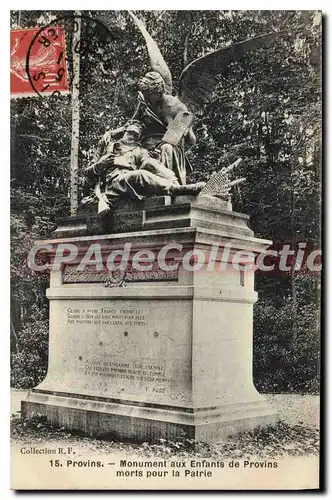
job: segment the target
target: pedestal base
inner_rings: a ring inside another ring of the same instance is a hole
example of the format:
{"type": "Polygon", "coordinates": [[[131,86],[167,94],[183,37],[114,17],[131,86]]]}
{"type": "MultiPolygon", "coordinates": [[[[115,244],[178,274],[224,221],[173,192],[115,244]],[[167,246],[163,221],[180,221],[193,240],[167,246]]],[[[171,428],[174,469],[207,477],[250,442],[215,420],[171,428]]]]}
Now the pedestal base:
{"type": "Polygon", "coordinates": [[[161,438],[168,440],[191,439],[200,442],[214,442],[222,440],[233,434],[242,430],[250,430],[260,425],[273,424],[276,420],[277,416],[273,408],[262,398],[251,403],[233,404],[218,408],[205,408],[197,409],[145,403],[89,397],[77,394],[51,394],[46,391],[32,390],[29,394],[27,400],[22,402],[22,416],[38,414],[45,415],[50,423],[72,430],[82,432],[90,436],[119,441],[145,442],[158,443],[161,438]]]}
{"type": "Polygon", "coordinates": [[[45,380],[31,392],[22,406],[23,415],[44,414],[52,423],[91,435],[126,440],[158,442],[160,438],[173,440],[184,437],[207,442],[222,439],[232,433],[276,421],[276,414],[254,388],[252,376],[252,329],[253,305],[258,298],[254,288],[254,268],[232,265],[239,251],[248,262],[253,262],[255,253],[263,251],[271,242],[255,238],[248,224],[248,217],[234,212],[217,200],[204,197],[193,199],[181,198],[172,200],[151,199],[138,206],[113,212],[110,226],[113,232],[90,236],[89,222],[76,219],[63,222],[56,231],[55,238],[46,242],[52,258],[59,245],[77,247],[77,253],[70,262],[66,259],[62,268],[53,270],[47,295],[50,301],[49,367],[45,380]],[[124,270],[118,273],[107,266],[113,253],[123,255],[128,244],[128,261],[124,270]],[[99,255],[99,269],[91,263],[80,270],[82,255],[99,255]],[[199,266],[193,266],[189,263],[194,255],[200,259],[199,266]],[[145,258],[145,266],[136,269],[138,256],[141,264],[145,258]]]}

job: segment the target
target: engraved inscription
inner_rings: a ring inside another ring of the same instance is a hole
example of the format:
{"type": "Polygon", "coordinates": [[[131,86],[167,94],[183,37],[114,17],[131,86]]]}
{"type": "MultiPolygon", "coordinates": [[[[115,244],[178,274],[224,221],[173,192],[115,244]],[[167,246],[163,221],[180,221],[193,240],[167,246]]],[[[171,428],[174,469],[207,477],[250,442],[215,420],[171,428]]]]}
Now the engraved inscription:
{"type": "Polygon", "coordinates": [[[142,229],[144,221],[144,215],[145,215],[143,210],[139,210],[135,211],[125,211],[121,212],[121,211],[114,213],[112,219],[112,230],[116,232],[120,232],[128,230],[136,230],[142,229]]]}
{"type": "Polygon", "coordinates": [[[81,308],[76,307],[74,308],[67,308],[67,324],[77,324],[100,325],[138,326],[147,326],[147,315],[137,308],[131,309],[120,307],[81,308]]]}

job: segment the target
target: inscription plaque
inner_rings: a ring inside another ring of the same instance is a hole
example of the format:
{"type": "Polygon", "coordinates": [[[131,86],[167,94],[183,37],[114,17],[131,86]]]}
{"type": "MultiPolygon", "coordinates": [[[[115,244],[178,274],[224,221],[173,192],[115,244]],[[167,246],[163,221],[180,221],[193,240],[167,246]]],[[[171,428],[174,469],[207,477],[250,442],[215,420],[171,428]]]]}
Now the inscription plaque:
{"type": "Polygon", "coordinates": [[[134,211],[132,210],[130,211],[125,211],[121,212],[121,211],[112,214],[111,221],[111,225],[112,231],[117,232],[129,231],[138,230],[142,229],[144,223],[145,213],[143,210],[138,210],[134,211]]]}
{"type": "Polygon", "coordinates": [[[173,401],[181,399],[176,390],[178,376],[185,377],[186,370],[184,366],[177,366],[175,359],[175,339],[166,331],[161,328],[157,331],[152,320],[150,307],[125,304],[116,302],[110,305],[100,303],[89,307],[89,303],[84,306],[73,303],[71,307],[65,307],[63,317],[66,328],[66,336],[69,331],[74,333],[75,339],[71,338],[68,342],[65,357],[73,372],[76,382],[87,383],[85,377],[90,380],[89,386],[92,391],[98,390],[114,396],[136,397],[142,391],[152,397],[158,394],[168,395],[169,400],[173,401]]]}

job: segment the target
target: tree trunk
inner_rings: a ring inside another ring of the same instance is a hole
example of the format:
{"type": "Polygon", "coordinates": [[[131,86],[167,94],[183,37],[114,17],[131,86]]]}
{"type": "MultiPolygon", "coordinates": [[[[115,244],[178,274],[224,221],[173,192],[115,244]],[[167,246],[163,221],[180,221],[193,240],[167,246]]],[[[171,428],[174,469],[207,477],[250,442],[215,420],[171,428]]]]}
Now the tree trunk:
{"type": "MultiPolygon", "coordinates": [[[[77,214],[78,200],[78,165],[79,143],[79,121],[80,117],[79,110],[79,89],[80,67],[80,54],[79,50],[74,50],[79,47],[81,35],[81,21],[78,16],[75,22],[77,28],[74,32],[72,45],[73,53],[73,74],[72,97],[72,129],[71,152],[71,215],[73,216],[77,214]]],[[[80,12],[76,11],[75,15],[79,16],[80,12]]]]}

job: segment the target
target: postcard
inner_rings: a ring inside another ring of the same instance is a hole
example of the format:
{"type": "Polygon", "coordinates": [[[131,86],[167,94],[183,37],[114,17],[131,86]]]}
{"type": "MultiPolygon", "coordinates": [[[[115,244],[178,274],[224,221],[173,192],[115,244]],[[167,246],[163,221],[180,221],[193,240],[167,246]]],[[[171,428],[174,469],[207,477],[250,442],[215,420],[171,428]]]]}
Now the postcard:
{"type": "Polygon", "coordinates": [[[320,489],[320,340],[322,84],[322,15],[320,11],[247,10],[69,11],[12,10],[10,15],[11,163],[11,489],[20,490],[314,490],[320,489]]]}

